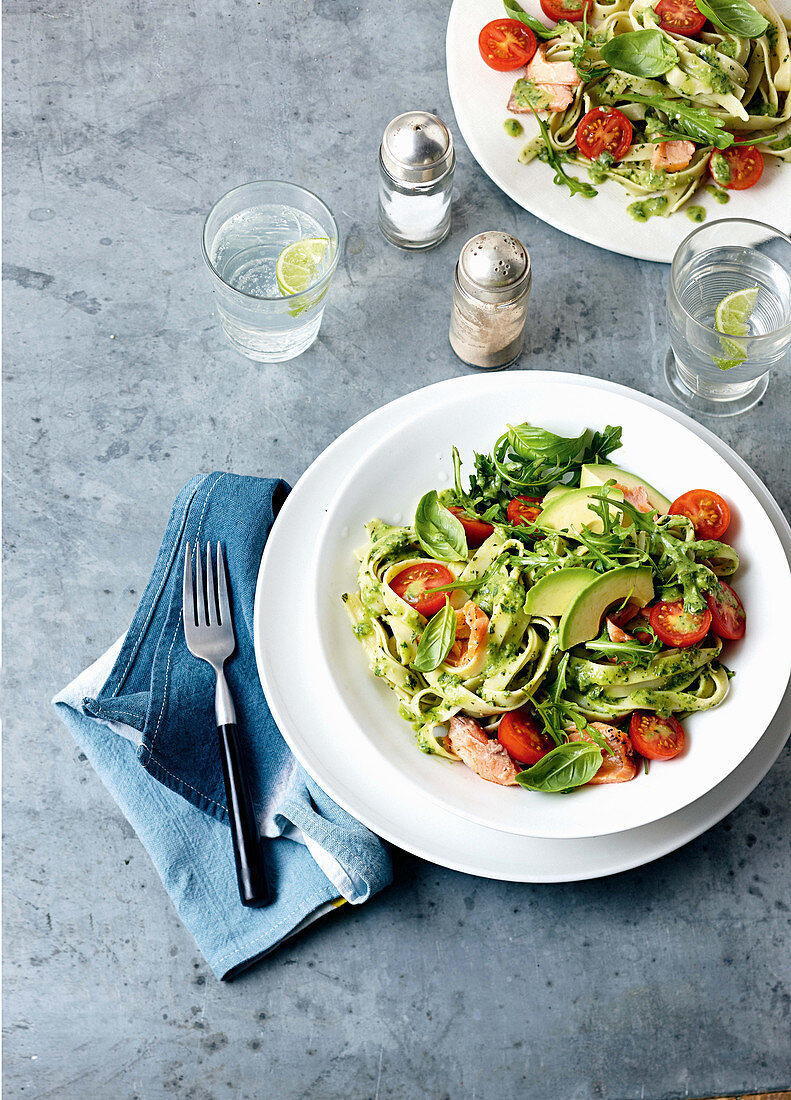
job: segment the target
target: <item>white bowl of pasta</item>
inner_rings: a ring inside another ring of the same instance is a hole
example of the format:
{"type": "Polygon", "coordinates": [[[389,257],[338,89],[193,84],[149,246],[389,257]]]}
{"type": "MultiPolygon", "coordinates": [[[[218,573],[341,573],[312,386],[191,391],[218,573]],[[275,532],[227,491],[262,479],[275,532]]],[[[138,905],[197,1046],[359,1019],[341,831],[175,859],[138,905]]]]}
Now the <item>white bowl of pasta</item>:
{"type": "Polygon", "coordinates": [[[430,800],[490,828],[532,837],[567,838],[612,834],[657,820],[698,799],[724,779],[754,747],[774,715],[791,676],[791,653],[776,640],[777,607],[791,605],[791,573],[773,525],[747,485],[692,429],[628,396],[597,389],[595,380],[535,372],[461,379],[431,388],[420,415],[395,419],[386,435],[356,463],[332,500],[316,547],[311,575],[319,662],[334,721],[345,724],[349,753],[362,738],[380,753],[382,798],[393,768],[430,800]],[[528,423],[553,435],[523,433],[514,447],[506,426],[528,423]],[[722,535],[723,515],[711,514],[712,498],[730,509],[730,526],[722,535]],[[457,446],[462,470],[454,479],[453,446],[457,446]],[[529,447],[548,447],[537,466],[529,447]],[[607,426],[621,427],[621,445],[607,431],[607,426]]]}

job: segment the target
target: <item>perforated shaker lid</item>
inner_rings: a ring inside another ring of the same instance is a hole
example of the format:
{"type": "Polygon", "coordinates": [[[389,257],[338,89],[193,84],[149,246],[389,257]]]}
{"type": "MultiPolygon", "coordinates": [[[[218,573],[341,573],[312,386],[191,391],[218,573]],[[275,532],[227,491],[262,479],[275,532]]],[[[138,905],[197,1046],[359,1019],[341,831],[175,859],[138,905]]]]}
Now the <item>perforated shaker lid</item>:
{"type": "Polygon", "coordinates": [[[518,239],[502,231],[485,231],[471,238],[462,248],[457,269],[459,285],[472,297],[489,302],[505,301],[518,298],[529,288],[531,277],[530,259],[526,248],[518,239]]]}
{"type": "Polygon", "coordinates": [[[403,114],[392,120],[386,128],[381,145],[382,162],[391,176],[398,180],[409,183],[426,183],[439,179],[456,163],[452,138],[445,124],[435,115],[421,111],[412,111],[403,114]]]}

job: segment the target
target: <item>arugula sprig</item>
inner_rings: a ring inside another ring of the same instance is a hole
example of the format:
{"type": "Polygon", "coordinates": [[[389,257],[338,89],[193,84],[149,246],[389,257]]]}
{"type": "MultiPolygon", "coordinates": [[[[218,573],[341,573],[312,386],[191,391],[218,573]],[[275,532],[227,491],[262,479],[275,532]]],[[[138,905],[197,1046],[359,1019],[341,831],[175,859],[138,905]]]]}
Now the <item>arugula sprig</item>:
{"type": "Polygon", "coordinates": [[[567,728],[572,722],[580,732],[589,729],[589,724],[582,714],[563,698],[566,688],[567,668],[570,654],[566,653],[559,663],[554,681],[545,688],[542,701],[534,701],[534,708],[542,723],[545,731],[557,746],[568,741],[567,728]]]}
{"type": "Polygon", "coordinates": [[[547,162],[555,171],[554,183],[559,186],[567,186],[572,195],[580,194],[588,198],[594,197],[599,193],[591,184],[570,175],[565,171],[560,156],[551,144],[549,130],[545,121],[539,115],[531,104],[530,109],[536,119],[545,148],[543,155],[547,162]]]}
{"type": "Polygon", "coordinates": [[[583,83],[589,84],[607,75],[612,71],[610,66],[603,62],[596,62],[589,56],[588,47],[591,43],[588,38],[588,24],[587,20],[588,8],[587,3],[584,7],[581,29],[582,42],[573,48],[572,55],[572,62],[583,83]]]}
{"type": "Polygon", "coordinates": [[[674,137],[682,137],[704,145],[710,145],[724,150],[734,144],[733,135],[724,129],[721,121],[704,108],[693,107],[679,100],[666,99],[661,96],[652,96],[635,93],[622,93],[619,98],[626,101],[644,104],[661,112],[674,122],[679,132],[671,131],[674,137]]]}
{"type": "Polygon", "coordinates": [[[615,642],[608,640],[597,639],[591,642],[584,643],[585,648],[591,651],[591,659],[595,661],[617,657],[618,663],[632,667],[648,664],[659,651],[659,646],[645,645],[638,642],[615,642]]]}

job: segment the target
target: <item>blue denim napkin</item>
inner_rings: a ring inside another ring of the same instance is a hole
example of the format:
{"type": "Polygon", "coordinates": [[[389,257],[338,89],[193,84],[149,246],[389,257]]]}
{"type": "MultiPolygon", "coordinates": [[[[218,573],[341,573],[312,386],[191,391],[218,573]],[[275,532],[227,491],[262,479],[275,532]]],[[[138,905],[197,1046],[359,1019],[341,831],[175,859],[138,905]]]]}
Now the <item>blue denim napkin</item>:
{"type": "Polygon", "coordinates": [[[309,922],[343,902],[362,903],[391,880],[390,858],[378,839],[325,795],[296,762],[273,721],[258,678],[253,647],[253,606],[259,561],[277,510],[289,490],[283,481],[219,473],[195,477],[185,486],[174,504],[151,578],[126,636],[55,699],[59,713],[144,843],[176,907],[218,977],[229,979],[309,922]],[[236,650],[225,666],[234,699],[253,800],[262,834],[276,839],[266,846],[276,893],[276,901],[265,909],[246,909],[239,901],[214,715],[214,674],[208,665],[192,656],[186,647],[181,616],[181,582],[185,542],[201,545],[223,541],[231,588],[236,650]]]}

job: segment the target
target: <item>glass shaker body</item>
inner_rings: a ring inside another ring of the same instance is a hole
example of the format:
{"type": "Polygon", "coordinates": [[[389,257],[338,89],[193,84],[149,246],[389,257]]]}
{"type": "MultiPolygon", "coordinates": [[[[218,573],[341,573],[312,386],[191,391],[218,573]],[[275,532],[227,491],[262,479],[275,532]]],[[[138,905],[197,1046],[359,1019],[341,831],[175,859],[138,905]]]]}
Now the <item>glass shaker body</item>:
{"type": "Polygon", "coordinates": [[[449,233],[451,222],[451,204],[453,187],[454,165],[440,178],[423,184],[403,182],[394,178],[384,166],[380,151],[379,162],[379,224],[382,232],[389,241],[399,247],[412,250],[430,249],[440,243],[449,233]]]}
{"type": "Polygon", "coordinates": [[[468,365],[481,369],[498,370],[511,366],[519,357],[523,349],[525,325],[529,298],[529,287],[516,301],[500,302],[486,302],[470,296],[460,287],[457,270],[454,280],[453,301],[449,333],[451,346],[458,357],[468,365]]]}

